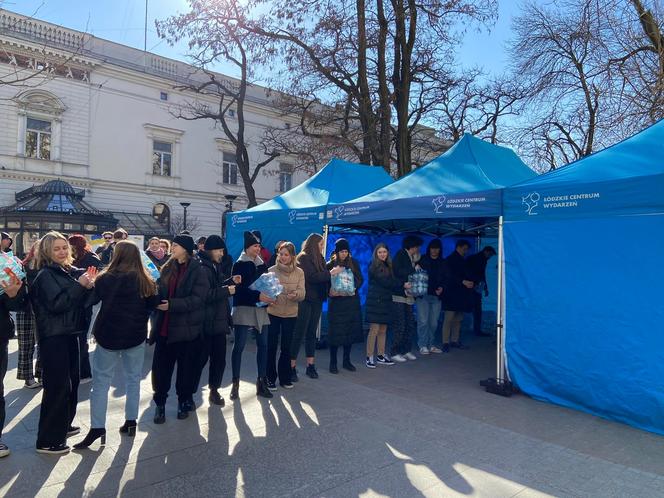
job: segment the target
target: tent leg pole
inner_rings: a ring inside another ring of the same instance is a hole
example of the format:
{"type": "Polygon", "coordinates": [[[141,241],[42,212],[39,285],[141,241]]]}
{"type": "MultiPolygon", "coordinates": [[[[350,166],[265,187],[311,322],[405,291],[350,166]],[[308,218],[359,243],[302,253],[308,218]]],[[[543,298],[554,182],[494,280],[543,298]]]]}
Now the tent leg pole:
{"type": "MultiPolygon", "coordinates": [[[[328,238],[329,234],[329,225],[323,225],[323,249],[322,254],[324,259],[327,251],[328,238]]],[[[322,331],[322,314],[317,327],[316,336],[318,342],[320,342],[322,331]]]]}
{"type": "Polygon", "coordinates": [[[510,396],[514,391],[511,382],[507,379],[506,372],[504,349],[505,336],[504,319],[504,306],[505,302],[504,289],[504,273],[505,269],[504,258],[503,227],[503,217],[499,217],[498,232],[498,268],[497,303],[497,322],[496,345],[496,377],[479,382],[481,386],[485,387],[486,391],[492,393],[504,396],[510,396]]]}

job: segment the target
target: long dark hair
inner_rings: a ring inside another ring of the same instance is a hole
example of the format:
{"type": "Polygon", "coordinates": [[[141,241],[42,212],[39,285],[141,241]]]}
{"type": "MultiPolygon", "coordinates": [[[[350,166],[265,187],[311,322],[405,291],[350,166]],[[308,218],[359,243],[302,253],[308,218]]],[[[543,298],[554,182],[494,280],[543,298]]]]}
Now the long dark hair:
{"type": "Polygon", "coordinates": [[[156,294],[156,285],[147,272],[142,262],[139,250],[135,243],[131,241],[124,240],[117,242],[109,265],[106,269],[102,271],[98,278],[102,278],[106,274],[118,276],[130,273],[134,273],[138,281],[139,291],[142,298],[146,298],[156,294]]]}
{"type": "Polygon", "coordinates": [[[372,259],[370,265],[370,270],[378,270],[382,267],[387,267],[391,275],[393,274],[392,261],[391,261],[389,249],[385,243],[381,242],[375,246],[372,256],[372,259]],[[386,249],[388,254],[387,258],[384,262],[379,259],[377,255],[379,249],[382,248],[386,249]]]}
{"type": "MultiPolygon", "coordinates": [[[[162,267],[160,271],[160,279],[167,285],[172,274],[176,271],[178,263],[176,256],[171,255],[166,263],[162,267]]],[[[186,260],[185,264],[189,263],[192,257],[187,251],[186,256],[186,260]]]]}
{"type": "Polygon", "coordinates": [[[323,239],[322,235],[315,233],[311,233],[303,243],[301,252],[298,254],[297,258],[298,262],[305,255],[311,258],[317,271],[325,271],[325,260],[319,248],[319,244],[323,239]]]}

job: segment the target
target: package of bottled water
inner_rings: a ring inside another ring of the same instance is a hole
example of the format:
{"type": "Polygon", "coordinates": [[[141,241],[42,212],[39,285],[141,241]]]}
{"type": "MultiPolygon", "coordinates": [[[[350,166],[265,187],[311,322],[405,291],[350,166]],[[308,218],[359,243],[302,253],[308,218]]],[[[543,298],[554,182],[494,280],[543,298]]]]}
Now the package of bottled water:
{"type": "MultiPolygon", "coordinates": [[[[275,273],[270,272],[261,275],[255,282],[250,285],[250,289],[264,294],[275,300],[277,296],[283,293],[284,289],[277,276],[275,273]]],[[[261,307],[267,306],[267,303],[259,302],[256,306],[261,307]]]]}
{"type": "Polygon", "coordinates": [[[353,272],[349,269],[345,268],[342,272],[336,275],[331,277],[331,288],[334,293],[338,295],[345,296],[353,296],[355,293],[355,285],[353,272]]]}
{"type": "Polygon", "coordinates": [[[149,258],[145,252],[141,250],[140,252],[141,254],[142,263],[154,281],[159,280],[160,273],[153,261],[149,258]]]}
{"type": "Polygon", "coordinates": [[[406,291],[407,295],[414,297],[422,297],[428,293],[428,273],[424,270],[419,269],[408,277],[408,282],[411,284],[411,288],[406,291]]]}
{"type": "MultiPolygon", "coordinates": [[[[12,252],[5,253],[0,251],[0,280],[7,283],[11,282],[12,277],[16,277],[17,279],[22,280],[25,278],[25,273],[19,260],[13,256],[12,252]]],[[[0,296],[5,292],[0,286],[0,296]]]]}

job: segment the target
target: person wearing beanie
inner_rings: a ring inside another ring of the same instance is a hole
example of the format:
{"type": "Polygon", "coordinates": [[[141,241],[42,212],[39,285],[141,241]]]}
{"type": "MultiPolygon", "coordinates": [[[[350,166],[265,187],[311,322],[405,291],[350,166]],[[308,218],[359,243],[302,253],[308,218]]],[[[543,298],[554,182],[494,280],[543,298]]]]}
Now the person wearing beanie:
{"type": "Polygon", "coordinates": [[[396,362],[402,363],[408,360],[417,360],[416,356],[411,352],[413,336],[416,332],[416,324],[413,306],[415,301],[407,292],[410,286],[407,278],[415,272],[417,264],[420,258],[420,248],[423,242],[419,236],[409,235],[404,238],[401,250],[396,253],[393,262],[393,269],[394,275],[403,287],[399,287],[400,292],[393,295],[393,299],[395,311],[395,319],[392,325],[394,334],[391,352],[391,359],[396,362]]]}
{"type": "Polygon", "coordinates": [[[0,247],[0,251],[5,252],[9,252],[11,249],[13,242],[13,240],[10,235],[6,232],[0,232],[1,236],[0,247]]]}
{"type": "Polygon", "coordinates": [[[161,301],[158,310],[155,326],[151,330],[149,342],[155,345],[152,367],[152,383],[156,408],[154,420],[155,425],[165,423],[165,405],[171,385],[174,370],[177,363],[176,391],[178,398],[178,419],[186,419],[189,412],[195,409],[193,398],[193,387],[198,368],[205,317],[205,303],[208,296],[209,286],[207,277],[199,261],[193,258],[195,244],[192,236],[181,234],[174,238],[171,248],[172,256],[162,269],[158,284],[158,291],[161,301]]]}
{"type": "Polygon", "coordinates": [[[292,388],[290,361],[290,355],[292,339],[298,312],[298,305],[305,297],[305,279],[304,272],[295,265],[296,253],[295,246],[290,242],[285,241],[276,251],[277,257],[277,263],[268,269],[276,275],[285,291],[277,297],[276,302],[268,307],[268,312],[270,320],[268,340],[268,363],[267,368],[268,388],[273,391],[277,389],[276,384],[278,378],[281,387],[288,389],[292,388]],[[278,363],[276,357],[278,348],[280,352],[278,363]]]}
{"type": "Polygon", "coordinates": [[[206,238],[203,249],[198,251],[197,255],[209,284],[209,289],[205,304],[205,318],[203,330],[203,339],[198,366],[194,381],[194,393],[198,390],[202,371],[209,360],[210,364],[208,378],[209,400],[212,405],[225,406],[225,401],[219,392],[226,364],[226,337],[230,332],[230,297],[235,294],[235,285],[240,281],[239,277],[229,278],[223,273],[221,263],[226,251],[226,244],[219,235],[211,235],[206,238]]]}
{"type": "Polygon", "coordinates": [[[239,385],[242,355],[248,335],[252,332],[255,336],[257,348],[257,364],[258,376],[256,386],[256,395],[268,398],[274,397],[267,386],[267,349],[269,318],[266,307],[257,305],[260,303],[273,304],[275,300],[264,294],[251,289],[250,286],[263,274],[267,272],[267,267],[260,255],[261,246],[259,237],[247,230],[244,234],[244,250],[232,268],[232,275],[240,277],[240,281],[236,286],[232,314],[235,337],[232,353],[232,387],[230,399],[235,400],[239,398],[239,385]]]}
{"type": "MultiPolygon", "coordinates": [[[[261,249],[260,254],[262,260],[267,264],[272,260],[272,256],[269,250],[264,246],[263,241],[263,237],[260,231],[256,230],[252,231],[252,233],[257,239],[261,245],[261,249]]],[[[270,266],[272,265],[267,265],[270,266]]]]}
{"type": "Polygon", "coordinates": [[[355,289],[353,295],[343,295],[336,293],[333,285],[329,293],[330,297],[328,303],[328,343],[330,347],[330,361],[329,372],[338,375],[337,358],[338,347],[343,346],[343,368],[352,372],[357,370],[351,363],[350,355],[352,344],[363,340],[361,306],[358,293],[359,288],[363,285],[363,277],[358,264],[351,256],[349,242],[342,238],[336,241],[335,248],[330,260],[327,264],[327,269],[333,272],[341,272],[347,269],[352,270],[355,289]]]}
{"type": "MultiPolygon", "coordinates": [[[[101,270],[101,260],[92,250],[85,236],[79,234],[75,234],[68,237],[69,243],[72,249],[72,254],[74,258],[73,266],[83,270],[93,267],[97,270],[101,270]]],[[[82,384],[89,383],[92,379],[92,373],[89,352],[88,334],[92,321],[93,311],[91,306],[84,309],[84,329],[78,337],[79,341],[80,382],[82,384]]]]}
{"type": "Polygon", "coordinates": [[[428,290],[427,294],[416,299],[418,345],[420,354],[427,355],[431,353],[440,354],[442,350],[433,345],[434,338],[441,312],[441,300],[444,290],[444,284],[446,276],[446,264],[442,254],[442,245],[440,239],[433,239],[428,245],[426,255],[422,257],[419,263],[422,269],[428,273],[428,290]]]}

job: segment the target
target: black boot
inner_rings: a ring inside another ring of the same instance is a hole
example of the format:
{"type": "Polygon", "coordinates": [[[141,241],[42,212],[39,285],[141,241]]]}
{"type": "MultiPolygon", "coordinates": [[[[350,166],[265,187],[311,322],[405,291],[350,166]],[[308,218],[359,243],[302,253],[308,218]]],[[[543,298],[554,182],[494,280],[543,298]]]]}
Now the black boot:
{"type": "Polygon", "coordinates": [[[189,409],[188,404],[186,401],[181,401],[183,402],[178,402],[178,406],[177,417],[179,420],[183,420],[187,418],[188,418],[189,413],[189,409]]]}
{"type": "Polygon", "coordinates": [[[306,375],[312,379],[318,379],[319,377],[316,369],[315,364],[309,364],[306,369],[306,375]]]}
{"type": "Polygon", "coordinates": [[[165,406],[163,405],[157,405],[156,407],[154,419],[154,423],[157,424],[161,424],[165,423],[165,406]]]}
{"type": "Polygon", "coordinates": [[[216,405],[221,406],[225,406],[225,402],[223,398],[219,393],[217,389],[212,389],[210,390],[209,399],[210,403],[216,405]]]}
{"type": "Polygon", "coordinates": [[[232,387],[230,395],[230,400],[235,400],[239,398],[239,379],[233,379],[232,382],[232,387]]]}
{"type": "Polygon", "coordinates": [[[106,443],[106,432],[105,428],[94,428],[89,431],[84,440],[74,445],[74,449],[86,449],[93,443],[98,439],[101,439],[100,443],[103,447],[106,443]]]}
{"type": "Polygon", "coordinates": [[[356,367],[351,363],[350,356],[351,347],[352,346],[348,345],[344,347],[344,353],[343,368],[347,370],[352,372],[356,371],[356,367]]]}
{"type": "Polygon", "coordinates": [[[337,365],[337,353],[338,349],[337,346],[330,346],[329,351],[330,349],[330,361],[329,372],[332,374],[338,374],[339,372],[337,365]]]}
{"type": "Polygon", "coordinates": [[[273,394],[272,393],[269,389],[267,384],[267,380],[264,378],[260,378],[260,376],[257,380],[256,389],[257,387],[257,396],[260,396],[266,398],[273,398],[273,394]]]}
{"type": "Polygon", "coordinates": [[[126,434],[130,437],[134,437],[136,433],[137,428],[137,424],[136,420],[126,420],[124,424],[119,430],[120,433],[126,434]]]}

